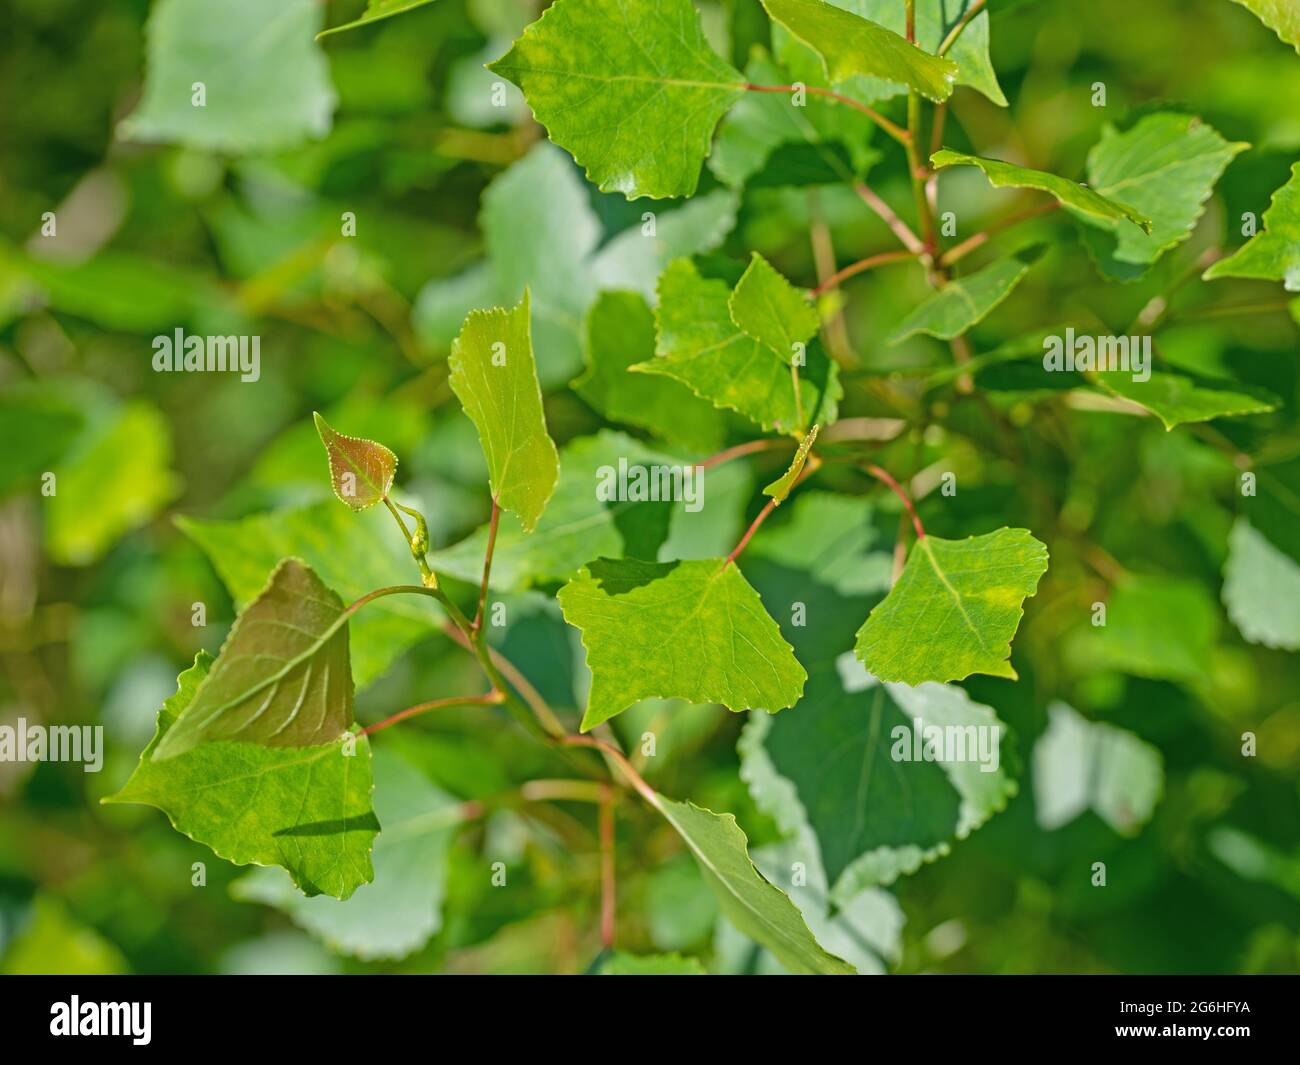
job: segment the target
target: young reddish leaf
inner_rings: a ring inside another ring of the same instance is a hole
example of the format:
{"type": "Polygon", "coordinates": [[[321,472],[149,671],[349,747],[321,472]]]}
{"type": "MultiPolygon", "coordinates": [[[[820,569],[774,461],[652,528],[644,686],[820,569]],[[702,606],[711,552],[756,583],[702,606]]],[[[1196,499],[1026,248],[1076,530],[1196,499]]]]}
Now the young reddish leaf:
{"type": "Polygon", "coordinates": [[[398,462],[396,455],[386,447],[374,441],[346,436],[334,431],[319,413],[313,413],[315,425],[328,454],[331,481],[337,497],[354,510],[363,510],[381,501],[391,490],[398,462]]]}
{"type": "Polygon", "coordinates": [[[305,747],[335,741],[353,721],[353,683],[349,665],[347,618],[343,603],[308,566],[296,559],[287,559],[275,570],[265,590],[238,617],[212,668],[191,702],[159,744],[153,756],[155,760],[176,757],[202,743],[218,740],[235,740],[275,747],[305,747]]]}

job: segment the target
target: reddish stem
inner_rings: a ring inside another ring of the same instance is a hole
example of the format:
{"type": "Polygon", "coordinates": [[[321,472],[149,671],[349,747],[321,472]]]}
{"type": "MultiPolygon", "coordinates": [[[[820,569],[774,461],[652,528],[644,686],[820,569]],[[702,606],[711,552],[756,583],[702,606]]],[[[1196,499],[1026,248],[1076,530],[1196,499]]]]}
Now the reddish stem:
{"type": "Polygon", "coordinates": [[[472,627],[476,633],[480,630],[483,621],[488,591],[489,580],[497,535],[500,513],[500,507],[497,500],[493,497],[487,544],[485,552],[481,585],[476,614],[472,627]]]}
{"type": "Polygon", "coordinates": [[[778,501],[773,497],[769,500],[756,517],[741,539],[725,560],[723,568],[732,563],[741,553],[757,530],[775,508],[778,501]]]}
{"type": "Polygon", "coordinates": [[[597,749],[612,758],[622,769],[637,792],[651,805],[657,809],[660,808],[658,795],[647,783],[622,752],[608,742],[587,735],[568,735],[558,739],[558,743],[565,746],[583,746],[597,749]]]}
{"type": "MultiPolygon", "coordinates": [[[[850,107],[864,114],[900,143],[907,143],[910,138],[908,131],[897,125],[870,107],[852,98],[822,87],[806,85],[802,86],[807,92],[830,99],[850,107]]],[[[761,85],[746,83],[743,87],[749,91],[789,93],[795,90],[795,85],[761,85]]]]}
{"type": "Polygon", "coordinates": [[[811,297],[815,298],[836,287],[851,277],[876,267],[896,262],[914,259],[918,253],[904,250],[879,253],[857,261],[845,267],[833,274],[811,291],[811,297]]]}
{"type": "Polygon", "coordinates": [[[369,735],[409,718],[430,710],[463,705],[496,705],[504,701],[504,696],[499,692],[494,691],[485,695],[452,697],[434,700],[412,706],[374,724],[360,730],[359,735],[369,735]]]}
{"type": "Polygon", "coordinates": [[[759,439],[728,448],[721,451],[697,464],[699,467],[707,470],[723,464],[733,459],[765,450],[779,448],[788,441],[775,439],[759,439]]]}
{"type": "Polygon", "coordinates": [[[868,465],[865,471],[885,483],[900,499],[910,515],[918,539],[925,539],[926,534],[911,500],[905,491],[889,473],[877,465],[868,465]]]}
{"type": "Polygon", "coordinates": [[[601,861],[601,934],[603,946],[608,949],[613,947],[615,939],[615,922],[616,904],[614,795],[612,789],[606,784],[598,815],[601,861]]]}

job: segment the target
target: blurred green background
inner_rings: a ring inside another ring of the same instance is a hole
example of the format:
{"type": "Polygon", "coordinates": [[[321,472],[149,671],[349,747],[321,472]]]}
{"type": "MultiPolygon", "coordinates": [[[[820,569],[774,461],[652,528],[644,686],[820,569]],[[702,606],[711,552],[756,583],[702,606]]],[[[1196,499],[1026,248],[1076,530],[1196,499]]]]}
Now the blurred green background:
{"type": "MultiPolygon", "coordinates": [[[[6,0],[0,21],[0,719],[103,725],[107,756],[98,775],[74,765],[0,763],[0,972],[583,972],[598,950],[599,867],[589,805],[493,802],[530,780],[568,773],[501,715],[452,711],[382,737],[446,803],[486,802],[489,812],[448,833],[428,878],[433,903],[405,956],[363,961],[290,906],[252,901],[257,884],[145,807],[98,805],[125,780],[152,731],[158,707],[198,649],[218,650],[235,607],[213,564],[173,519],[232,520],[330,499],[310,412],[319,409],[343,432],[381,439],[401,456],[400,487],[430,518],[435,547],[456,543],[487,517],[478,442],[446,385],[445,352],[465,307],[513,299],[524,279],[540,286],[554,344],[542,357],[548,421],[559,444],[601,429],[600,417],[564,386],[580,367],[563,268],[522,260],[520,232],[590,226],[599,245],[639,222],[647,204],[599,194],[531,122],[514,86],[499,109],[484,69],[538,12],[528,0],[446,0],[320,42],[335,100],[320,137],[266,150],[120,140],[117,125],[138,106],[146,64],[147,0],[6,0]],[[173,330],[261,336],[261,380],[153,372],[151,340],[173,330]],[[485,870],[500,855],[512,865],[510,888],[493,890],[485,870]],[[40,495],[43,472],[58,472],[58,496],[40,495]],[[45,211],[57,214],[58,236],[39,235],[45,211]],[[340,235],[344,211],[357,216],[356,237],[340,235]]],[[[927,411],[922,460],[943,456],[969,486],[954,508],[927,501],[921,515],[942,536],[1023,523],[1048,540],[1053,563],[1016,641],[1021,684],[979,679],[965,686],[1014,728],[1019,796],[950,855],[883,890],[869,935],[877,968],[908,972],[1259,972],[1300,970],[1300,671],[1295,656],[1244,642],[1218,602],[1235,469],[1197,432],[1165,433],[1153,419],[1065,412],[1010,390],[999,402],[1022,437],[1018,470],[970,404],[942,397],[927,411]],[[1150,818],[1091,812],[1044,828],[1029,755],[1056,697],[1141,739],[1160,794],[1150,818]],[[1186,669],[1151,667],[1150,633],[1113,634],[1110,650],[1086,645],[1086,606],[1101,596],[1085,539],[1136,573],[1175,574],[1211,620],[1186,669]],[[1042,532],[1045,512],[1088,537],[1042,532]],[[1094,861],[1108,863],[1110,887],[1090,886],[1094,861]],[[1257,756],[1240,756],[1246,730],[1257,734],[1257,756]]],[[[1122,326],[1207,246],[1240,243],[1229,220],[1262,207],[1300,153],[1300,57],[1228,0],[1046,0],[993,7],[993,53],[1010,109],[963,91],[954,98],[948,142],[1076,177],[1101,128],[1157,101],[1189,110],[1254,149],[1231,164],[1190,246],[1132,287],[1101,282],[1072,231],[1055,218],[1035,224],[1055,254],[977,334],[977,350],[1072,315],[1122,326]],[[1107,107],[1088,104],[1094,82],[1106,83],[1107,107]]],[[[715,970],[761,971],[759,955],[718,924],[714,902],[670,829],[624,802],[619,825],[619,945],[697,953],[715,970]]],[[[815,282],[810,212],[825,218],[841,265],[886,246],[888,234],[848,189],[749,189],[711,258],[724,273],[759,249],[800,285],[815,282]]],[[[756,845],[777,839],[748,796],[734,746],[744,720],[714,708],[644,706],[619,718],[615,731],[632,743],[654,721],[662,745],[646,776],[665,793],[735,813],[756,845]]],[[[1160,342],[1171,362],[1265,386],[1285,402],[1268,431],[1295,440],[1297,327],[1285,313],[1221,320],[1195,314],[1208,293],[1192,285],[1160,342]]],[[[925,291],[920,277],[882,271],[846,289],[848,333],[868,373],[899,379],[946,356],[927,340],[892,350],[877,340],[925,291]]],[[[510,655],[571,722],[581,701],[580,650],[544,594],[517,597],[510,655]]],[[[476,682],[468,657],[436,634],[410,642],[389,673],[357,697],[362,722],[476,682]]],[[[755,0],[698,3],[713,45],[739,65],[769,31],[755,0]]],[[[702,539],[734,542],[766,470],[761,464],[719,482],[702,539]]],[[[951,185],[961,212],[995,218],[1010,201],[963,177],[951,185]]],[[[870,182],[901,210],[909,203],[904,167],[888,152],[870,182]]],[[[845,416],[892,416],[859,375],[849,381],[845,416]]],[[[1228,282],[1221,291],[1275,300],[1277,287],[1228,282]]],[[[360,3],[327,3],[329,25],[359,13],[360,3]]],[[[578,262],[582,284],[608,285],[600,266],[578,262]]],[[[846,474],[834,488],[875,492],[846,474]]],[[[1240,448],[1258,443],[1217,423],[1240,448]]],[[[723,191],[706,170],[700,195],[723,191]]]]}

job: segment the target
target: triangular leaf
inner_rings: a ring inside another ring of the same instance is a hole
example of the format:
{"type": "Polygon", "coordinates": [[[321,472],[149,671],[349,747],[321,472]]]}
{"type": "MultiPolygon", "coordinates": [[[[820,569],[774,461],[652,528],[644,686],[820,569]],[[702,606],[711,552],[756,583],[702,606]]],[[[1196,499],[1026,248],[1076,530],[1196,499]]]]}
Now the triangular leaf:
{"type": "Polygon", "coordinates": [[[231,893],[238,899],[274,906],[290,916],[297,924],[324,940],[332,950],[367,960],[401,958],[420,948],[442,925],[441,909],[448,873],[448,853],[457,825],[457,803],[402,757],[388,749],[378,750],[373,757],[375,814],[385,828],[375,842],[373,857],[375,876],[344,903],[322,896],[307,899],[294,889],[291,880],[275,869],[258,869],[232,884],[231,893]]]}
{"type": "Polygon", "coordinates": [[[885,599],[874,608],[857,635],[855,653],[873,675],[882,680],[914,684],[960,680],[976,672],[1015,679],[1017,675],[1009,662],[1011,642],[1023,614],[1023,600],[1035,594],[1039,580],[1048,568],[1048,549],[1025,529],[1005,529],[955,542],[928,536],[915,542],[900,578],[885,599]]]}
{"type": "Polygon", "coordinates": [[[888,342],[896,344],[919,332],[943,339],[951,339],[960,336],[980,321],[1006,299],[1041,256],[1043,248],[1035,247],[999,260],[974,273],[953,280],[918,305],[891,334],[888,342]]]}
{"type": "Polygon", "coordinates": [[[731,318],[729,307],[730,292],[725,282],[701,276],[692,261],[681,258],[670,265],[660,278],[656,311],[656,357],[631,367],[633,371],[671,376],[718,407],[735,410],[766,429],[796,435],[815,422],[827,424],[834,420],[842,392],[837,368],[815,342],[809,345],[806,364],[798,379],[805,422],[800,426],[789,360],[739,330],[731,318]]]}
{"type": "Polygon", "coordinates": [[[821,56],[828,78],[835,83],[857,75],[873,76],[906,85],[931,100],[942,102],[951,95],[959,71],[956,62],[923,52],[901,35],[857,15],[818,0],[762,0],[770,17],[821,56]]]}
{"type": "Polygon", "coordinates": [[[725,432],[724,415],[681,383],[664,376],[628,372],[631,365],[655,357],[654,317],[648,304],[638,292],[606,292],[599,297],[587,315],[585,335],[586,372],[572,383],[572,388],[609,420],[635,426],[702,451],[716,451],[721,445],[725,432]]]}
{"type": "Polygon", "coordinates": [[[1204,210],[1204,206],[1224,169],[1248,144],[1228,142],[1199,118],[1175,112],[1161,112],[1143,117],[1132,128],[1121,133],[1114,126],[1106,126],[1099,141],[1089,153],[1087,163],[1088,184],[1099,196],[1126,203],[1152,221],[1149,234],[1115,222],[1099,222],[1115,232],[1113,258],[1119,264],[1142,266],[1155,262],[1165,251],[1188,238],[1204,210]]]}
{"type": "Polygon", "coordinates": [[[1235,277],[1282,281],[1287,291],[1300,292],[1300,161],[1293,166],[1290,178],[1274,195],[1269,207],[1263,214],[1264,229],[1233,254],[1213,264],[1202,276],[1207,280],[1225,277],[1235,277]]]}
{"type": "Polygon", "coordinates": [[[733,323],[749,337],[764,344],[790,365],[801,351],[805,351],[807,342],[818,330],[820,322],[817,313],[804,295],[792,285],[759,254],[754,251],[749,265],[729,297],[728,306],[733,323]]]}
{"type": "Polygon", "coordinates": [[[552,141],[568,150],[602,191],[658,198],[693,195],[717,123],[744,91],[744,78],[710,49],[691,0],[660,0],[653,4],[625,4],[607,0],[557,0],[490,69],[521,87],[537,120],[545,127],[552,141]]]}
{"type": "Polygon", "coordinates": [[[328,455],[331,482],[338,498],[354,510],[363,510],[377,503],[387,496],[392,487],[398,462],[397,457],[390,449],[374,441],[342,435],[329,426],[320,414],[314,412],[313,416],[317,431],[328,455]]]}
{"type": "Polygon", "coordinates": [[[374,877],[370,851],[380,827],[371,806],[370,748],[364,735],[355,737],[355,744],[335,742],[304,748],[278,748],[246,743],[208,742],[173,758],[157,761],[152,755],[190,705],[208,674],[213,659],[200,651],[192,668],[179,675],[177,693],[165,702],[158,716],[157,732],[125,787],[103,802],[148,804],[164,811],[176,829],[235,864],[281,865],[289,872],[298,888],[308,895],[327,894],[343,900],[374,877]]]}
{"type": "Polygon", "coordinates": [[[1108,199],[1086,186],[1052,174],[991,159],[983,158],[944,148],[931,156],[931,164],[938,169],[958,165],[974,166],[982,171],[993,187],[1027,188],[1048,192],[1060,203],[1080,214],[1112,222],[1127,220],[1149,233],[1152,224],[1150,220],[1126,204],[1108,199]]]}
{"type": "Polygon", "coordinates": [[[341,601],[307,565],[295,559],[287,559],[274,571],[266,588],[237,618],[212,669],[185,710],[160,743],[154,757],[160,760],[175,757],[204,742],[234,740],[274,747],[308,747],[336,740],[353,723],[353,687],[348,654],[347,614],[341,601]]]}
{"type": "Polygon", "coordinates": [[[477,429],[487,463],[493,497],[501,508],[517,514],[526,532],[534,528],[554,490],[559,472],[558,453],[547,431],[531,341],[529,292],[525,290],[522,301],[512,310],[497,309],[470,312],[448,358],[451,387],[477,429]]]}
{"type": "Polygon", "coordinates": [[[1183,423],[1203,422],[1222,417],[1264,413],[1276,409],[1278,403],[1227,382],[1221,387],[1206,387],[1187,376],[1162,372],[1151,372],[1147,380],[1135,380],[1131,373],[1117,370],[1094,373],[1089,377],[1106,391],[1135,403],[1157,416],[1168,431],[1183,423]]]}
{"type": "Polygon", "coordinates": [[[807,676],[757,595],[734,564],[715,559],[662,563],[601,559],[590,563],[557,594],[567,622],[580,630],[593,682],[581,728],[585,732],[644,698],[682,698],[695,703],[719,703],[734,711],[762,709],[774,714],[798,700],[807,676]]]}

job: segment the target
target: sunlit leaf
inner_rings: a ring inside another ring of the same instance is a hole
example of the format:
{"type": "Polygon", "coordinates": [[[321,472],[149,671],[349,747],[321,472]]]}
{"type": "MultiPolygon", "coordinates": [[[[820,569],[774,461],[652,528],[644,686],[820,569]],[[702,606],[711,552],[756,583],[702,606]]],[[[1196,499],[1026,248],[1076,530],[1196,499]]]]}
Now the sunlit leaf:
{"type": "Polygon", "coordinates": [[[314,413],[313,417],[319,435],[328,455],[331,482],[338,498],[353,510],[364,510],[387,496],[392,486],[398,462],[396,455],[385,446],[374,441],[342,435],[329,426],[319,413],[314,413]]]}

